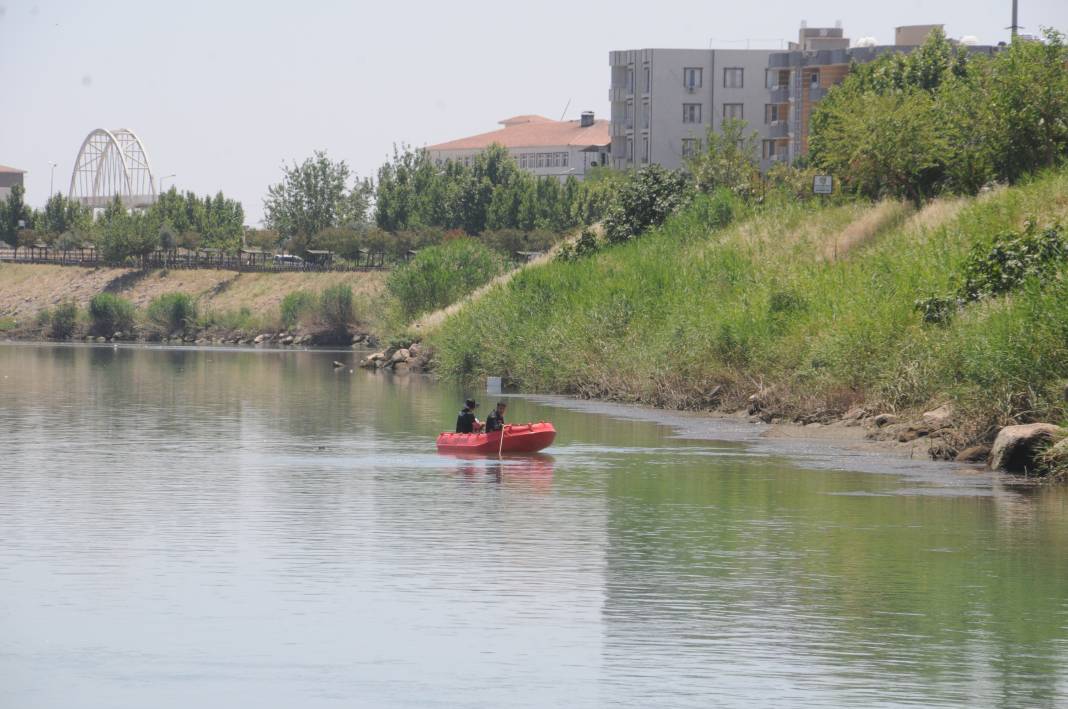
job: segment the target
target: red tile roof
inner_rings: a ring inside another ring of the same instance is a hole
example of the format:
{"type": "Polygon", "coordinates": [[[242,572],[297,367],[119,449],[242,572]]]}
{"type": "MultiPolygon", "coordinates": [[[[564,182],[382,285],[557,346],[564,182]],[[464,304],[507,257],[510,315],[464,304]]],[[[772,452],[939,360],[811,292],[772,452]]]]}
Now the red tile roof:
{"type": "Polygon", "coordinates": [[[0,165],[0,173],[25,174],[26,171],[19,169],[2,165],[0,165]]]}
{"type": "Polygon", "coordinates": [[[579,121],[557,121],[537,115],[521,115],[500,121],[504,128],[494,131],[430,146],[427,150],[476,150],[483,149],[495,143],[507,148],[566,146],[607,146],[610,142],[610,122],[606,120],[596,120],[592,126],[582,127],[579,121]]]}

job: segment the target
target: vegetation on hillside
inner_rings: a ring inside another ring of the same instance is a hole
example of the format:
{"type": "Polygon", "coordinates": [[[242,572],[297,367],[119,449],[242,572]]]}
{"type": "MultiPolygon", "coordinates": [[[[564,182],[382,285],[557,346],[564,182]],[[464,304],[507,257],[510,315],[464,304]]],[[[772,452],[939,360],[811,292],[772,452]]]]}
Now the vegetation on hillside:
{"type": "Polygon", "coordinates": [[[433,338],[442,374],[455,377],[498,375],[526,391],[551,391],[684,408],[742,405],[752,394],[784,416],[842,412],[856,404],[893,410],[952,401],[967,415],[977,433],[998,422],[1044,417],[1056,420],[1065,417],[1062,378],[1068,377],[1068,294],[1062,257],[1055,268],[1015,281],[1012,289],[961,306],[955,318],[930,326],[915,304],[932,293],[950,292],[967,280],[976,248],[988,248],[998,234],[1026,228],[1028,220],[1051,226],[1068,213],[1068,174],[1061,171],[958,207],[938,202],[906,217],[904,209],[851,203],[824,208],[785,200],[745,213],[727,228],[710,222],[705,195],[642,238],[602,250],[590,258],[563,260],[522,272],[503,287],[448,319],[433,338]]]}

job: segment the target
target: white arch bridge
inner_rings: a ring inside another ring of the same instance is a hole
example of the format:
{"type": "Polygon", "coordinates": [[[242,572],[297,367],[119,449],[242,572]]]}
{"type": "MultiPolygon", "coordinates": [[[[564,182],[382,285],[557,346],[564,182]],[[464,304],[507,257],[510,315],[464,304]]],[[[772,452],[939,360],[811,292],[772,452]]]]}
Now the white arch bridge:
{"type": "Polygon", "coordinates": [[[148,207],[157,200],[157,188],[147,153],[141,140],[130,130],[124,128],[115,130],[95,129],[85,138],[77,156],[72,173],[68,197],[90,208],[105,208],[117,195],[127,209],[148,207]]]}

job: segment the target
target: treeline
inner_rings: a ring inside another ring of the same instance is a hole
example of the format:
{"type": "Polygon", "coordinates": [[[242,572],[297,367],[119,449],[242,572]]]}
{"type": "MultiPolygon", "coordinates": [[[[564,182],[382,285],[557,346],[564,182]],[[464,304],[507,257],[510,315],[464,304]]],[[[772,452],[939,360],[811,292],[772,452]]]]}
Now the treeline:
{"type": "Polygon", "coordinates": [[[617,178],[607,170],[580,182],[572,176],[563,182],[553,178],[538,178],[520,169],[504,147],[494,145],[476,157],[470,167],[454,161],[435,165],[426,151],[409,148],[396,149],[392,158],[378,170],[377,181],[354,179],[345,161],[334,162],[322,151],[299,164],[283,167],[283,182],[270,187],[265,204],[265,230],[255,230],[245,237],[258,245],[280,247],[299,254],[311,249],[329,250],[346,259],[356,259],[360,253],[381,253],[400,260],[410,252],[467,235],[508,256],[518,251],[544,251],[568,231],[600,220],[609,205],[617,178]]]}
{"type": "Polygon", "coordinates": [[[181,193],[173,188],[160,196],[158,201],[145,210],[127,210],[117,198],[95,218],[92,210],[58,193],[50,197],[43,210],[34,210],[24,203],[22,186],[16,186],[6,200],[0,203],[0,239],[16,250],[42,243],[61,250],[75,249],[88,244],[94,245],[108,263],[121,264],[130,258],[148,254],[158,249],[191,248],[215,248],[232,251],[241,247],[244,230],[244,212],[240,203],[226,197],[220,192],[214,197],[207,195],[202,198],[191,192],[181,193]]]}
{"type": "Polygon", "coordinates": [[[937,29],[922,47],[909,54],[889,54],[867,64],[853,67],[849,75],[818,104],[812,116],[809,158],[812,164],[839,177],[846,188],[866,197],[902,197],[917,201],[942,193],[973,194],[991,182],[1013,182],[1037,169],[1056,165],[1068,157],[1068,51],[1061,33],[1047,29],[1043,41],[1017,39],[993,57],[969,52],[967,47],[952,44],[937,29]]]}

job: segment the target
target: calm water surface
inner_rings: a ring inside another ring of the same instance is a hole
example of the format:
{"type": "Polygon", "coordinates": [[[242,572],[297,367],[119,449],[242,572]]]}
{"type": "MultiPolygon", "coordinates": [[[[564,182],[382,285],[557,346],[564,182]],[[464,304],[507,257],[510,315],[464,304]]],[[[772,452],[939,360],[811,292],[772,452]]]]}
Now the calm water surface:
{"type": "Polygon", "coordinates": [[[418,379],[332,370],[337,353],[220,351],[8,345],[0,351],[0,707],[439,707],[1068,706],[1068,499],[1063,489],[1014,490],[984,476],[960,485],[961,474],[863,473],[814,467],[763,447],[679,439],[668,426],[514,399],[510,420],[553,419],[562,434],[545,456],[501,461],[446,458],[433,452],[433,436],[453,421],[463,393],[418,379]]]}

